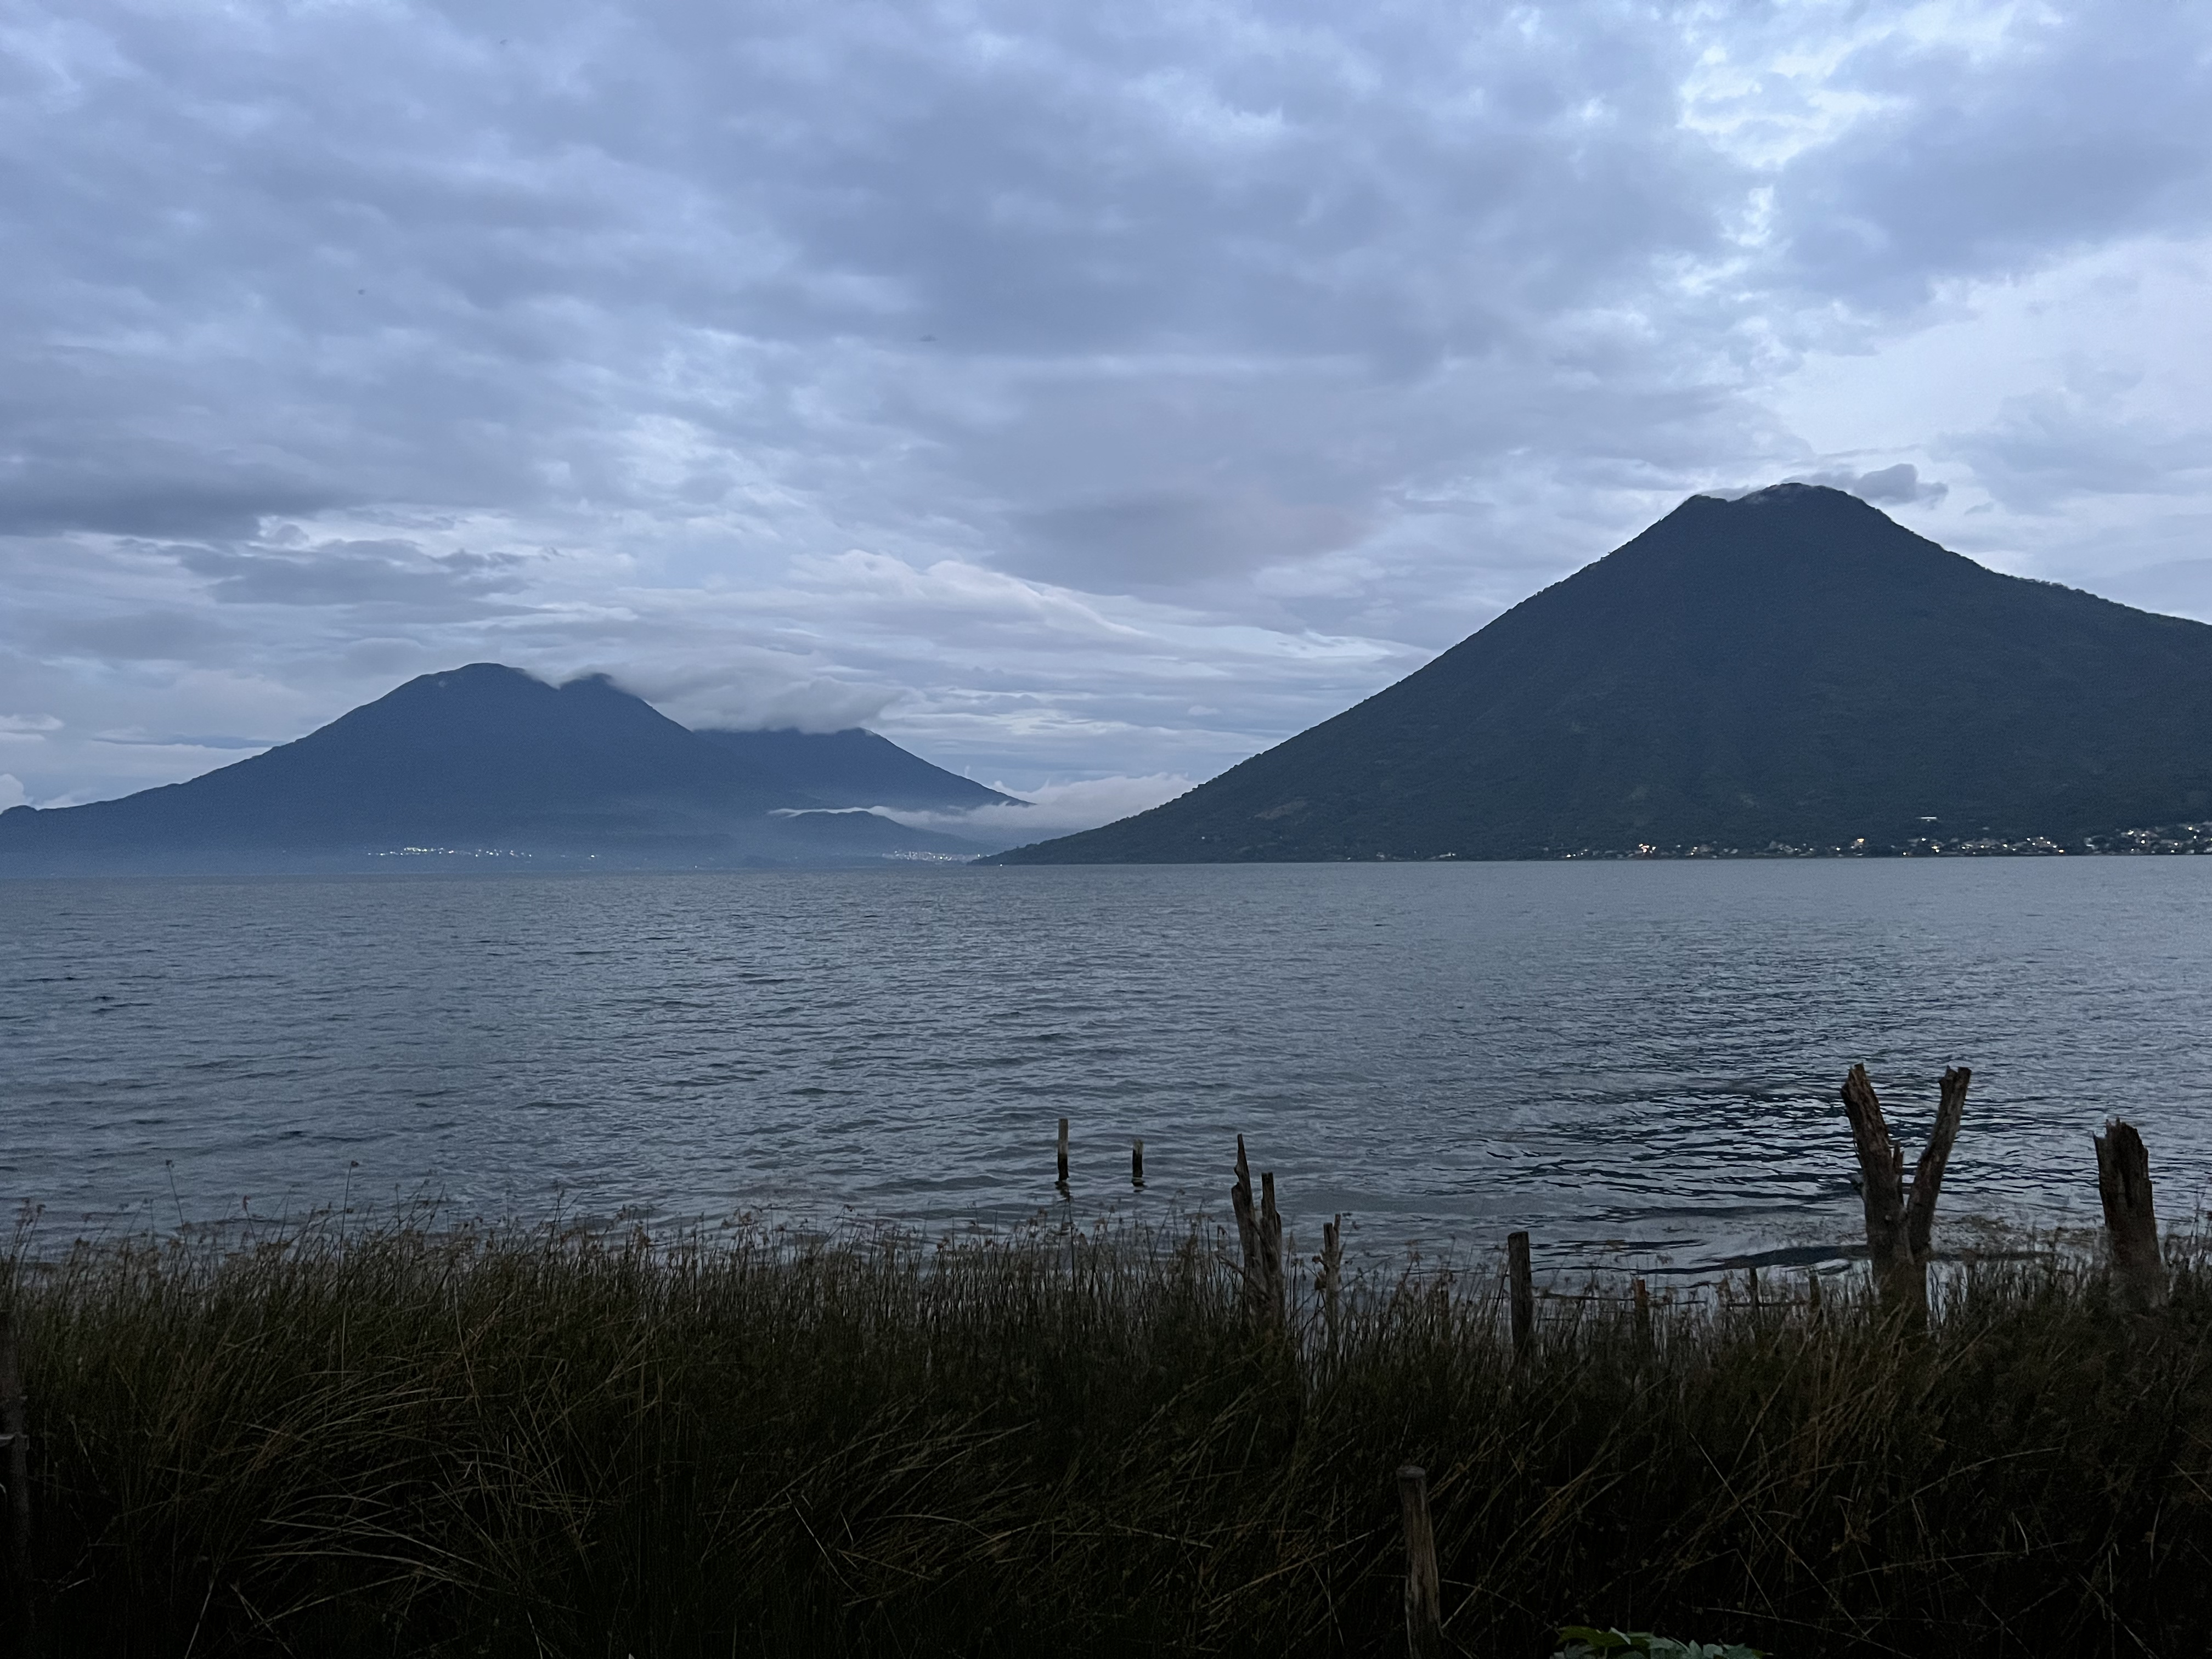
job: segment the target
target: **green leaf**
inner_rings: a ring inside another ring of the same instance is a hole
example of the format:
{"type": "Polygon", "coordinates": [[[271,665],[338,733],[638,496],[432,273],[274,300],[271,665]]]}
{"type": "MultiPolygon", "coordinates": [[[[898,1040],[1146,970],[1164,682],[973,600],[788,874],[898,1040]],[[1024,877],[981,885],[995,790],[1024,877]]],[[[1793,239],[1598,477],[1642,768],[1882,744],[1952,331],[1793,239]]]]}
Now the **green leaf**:
{"type": "Polygon", "coordinates": [[[1635,1639],[1617,1630],[1602,1630],[1583,1626],[1565,1626],[1559,1631],[1559,1638],[1564,1644],[1579,1644],[1595,1652],[1602,1653],[1635,1646],[1635,1639]]]}

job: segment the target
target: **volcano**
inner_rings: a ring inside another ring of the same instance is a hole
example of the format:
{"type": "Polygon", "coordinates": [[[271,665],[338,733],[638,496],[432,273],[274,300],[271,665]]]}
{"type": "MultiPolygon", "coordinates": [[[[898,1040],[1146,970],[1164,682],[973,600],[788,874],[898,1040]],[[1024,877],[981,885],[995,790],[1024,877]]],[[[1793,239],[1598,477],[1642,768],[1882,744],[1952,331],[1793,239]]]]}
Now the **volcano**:
{"type": "Polygon", "coordinates": [[[537,867],[716,867],[733,865],[872,863],[887,857],[974,855],[980,844],[905,826],[860,807],[915,800],[954,810],[1000,797],[870,734],[695,733],[599,675],[554,685],[504,665],[481,663],[416,678],[297,740],[186,781],[76,807],[0,812],[0,874],[343,870],[528,860],[537,867]],[[868,799],[872,783],[896,794],[898,801],[868,799]]]}
{"type": "Polygon", "coordinates": [[[1157,809],[1103,828],[1000,854],[1002,863],[1547,858],[1610,854],[2058,850],[2149,826],[2181,825],[2204,842],[2212,828],[2212,628],[1988,569],[1907,530],[1854,495],[1791,483],[1733,500],[1697,495],[1621,548],[1522,603],[1404,680],[1157,809]]]}

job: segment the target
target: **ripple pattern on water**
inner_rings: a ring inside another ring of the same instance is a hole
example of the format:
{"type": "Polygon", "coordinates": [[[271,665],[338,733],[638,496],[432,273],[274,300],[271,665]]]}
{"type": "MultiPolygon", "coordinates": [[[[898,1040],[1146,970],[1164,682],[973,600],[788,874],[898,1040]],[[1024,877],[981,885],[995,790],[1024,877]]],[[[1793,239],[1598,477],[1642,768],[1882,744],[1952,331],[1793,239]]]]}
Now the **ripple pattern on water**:
{"type": "Polygon", "coordinates": [[[1050,1203],[1054,1119],[1072,1118],[1079,1205],[1218,1204],[1237,1131],[1280,1179],[1293,1231],[1344,1211],[1370,1247],[1480,1243],[1526,1224],[1559,1260],[1621,1247],[1689,1262],[1760,1239],[1848,1237],[1856,1224],[1850,1145],[1834,1091],[1849,1064],[1864,1060],[1910,1144],[1923,1133],[1943,1066],[1972,1063],[1977,1076],[1943,1209],[2094,1219],[2093,1130],[2118,1111],[2143,1128],[2169,1215],[2198,1205],[2212,1166],[2212,858],[2039,860],[1099,868],[507,878],[0,883],[0,1184],[70,1224],[173,1216],[169,1169],[193,1218],[334,1203],[341,1194],[437,1191],[466,1211],[866,1213],[939,1224],[1007,1222],[1050,1203]],[[1127,1192],[1130,1136],[1146,1138],[1148,1189],[1127,1192]]]}

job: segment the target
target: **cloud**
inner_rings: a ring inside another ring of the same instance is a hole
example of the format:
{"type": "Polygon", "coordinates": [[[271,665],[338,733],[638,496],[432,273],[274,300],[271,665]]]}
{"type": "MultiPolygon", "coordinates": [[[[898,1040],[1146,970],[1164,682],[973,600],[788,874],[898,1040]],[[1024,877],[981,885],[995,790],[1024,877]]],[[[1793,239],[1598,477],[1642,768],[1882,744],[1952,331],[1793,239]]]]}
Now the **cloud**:
{"type": "MultiPolygon", "coordinates": [[[[1121,775],[1031,787],[1022,796],[1026,805],[990,805],[963,812],[919,812],[890,809],[876,809],[908,827],[940,830],[1006,848],[1091,828],[1152,809],[1187,792],[1200,780],[1185,775],[1160,774],[1141,776],[1121,775]]],[[[1007,784],[990,785],[1003,793],[1014,793],[1007,784]]]]}
{"type": "Polygon", "coordinates": [[[1035,510],[1018,516],[1013,524],[1021,538],[1012,559],[1018,568],[1062,581],[1140,586],[1175,586],[1276,562],[1297,561],[1349,545],[1359,538],[1360,521],[1346,510],[1327,504],[1299,505],[1251,491],[1212,495],[1160,493],[1035,510]]]}
{"type": "Polygon", "coordinates": [[[2180,424],[2132,410],[2116,388],[2076,386],[2008,399],[1996,419],[1978,429],[1944,434],[1938,441],[1945,453],[1969,464],[1991,498],[2017,512],[2048,510],[2083,495],[2200,495],[2212,482],[2212,429],[2201,423],[2180,424]]]}
{"type": "Polygon", "coordinates": [[[1947,483],[1920,479],[1917,467],[1911,463],[1900,463],[1881,469],[1863,472],[1826,471],[1803,475],[1795,481],[1828,486],[1849,492],[1875,505],[1941,502],[1949,492],[1947,483]]]}
{"type": "Polygon", "coordinates": [[[27,803],[27,793],[21,781],[12,774],[0,773],[0,812],[27,803]]]}
{"type": "Polygon", "coordinates": [[[513,592],[522,585],[516,568],[524,562],[514,554],[483,555],[461,550],[440,556],[409,540],[389,538],[369,540],[332,539],[300,549],[214,546],[179,550],[179,561],[188,571],[210,579],[209,592],[218,603],[290,605],[397,605],[414,610],[479,611],[487,595],[513,592]]]}
{"type": "Polygon", "coordinates": [[[611,676],[621,688],[643,697],[679,723],[691,727],[747,731],[790,729],[812,732],[830,732],[866,725],[877,719],[898,694],[894,689],[855,684],[803,674],[786,665],[781,674],[767,653],[752,653],[750,671],[734,665],[682,670],[628,668],[611,676]]]}
{"type": "Polygon", "coordinates": [[[165,607],[52,618],[33,629],[39,645],[59,655],[88,657],[113,663],[191,663],[217,659],[235,648],[240,636],[217,620],[185,609],[165,607]]]}
{"type": "Polygon", "coordinates": [[[2212,15],[2196,7],[2033,8],[1999,0],[1717,8],[1577,0],[1537,8],[977,4],[882,9],[675,0],[149,8],[123,0],[23,0],[4,39],[0,292],[0,699],[68,721],[21,775],[40,799],[150,779],[77,731],[298,732],[416,672],[490,658],[556,678],[602,668],[691,720],[877,725],[979,776],[1206,775],[1371,692],[1700,489],[1831,477],[1978,556],[2087,584],[2159,563],[2189,604],[2188,539],[2212,502],[2197,453],[2212,231],[2212,15]]]}

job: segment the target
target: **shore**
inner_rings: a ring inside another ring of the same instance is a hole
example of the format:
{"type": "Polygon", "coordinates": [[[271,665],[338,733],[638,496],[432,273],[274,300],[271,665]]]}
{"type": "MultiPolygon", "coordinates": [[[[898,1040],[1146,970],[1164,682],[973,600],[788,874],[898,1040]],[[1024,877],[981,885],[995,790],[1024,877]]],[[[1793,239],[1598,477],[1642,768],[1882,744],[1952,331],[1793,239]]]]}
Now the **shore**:
{"type": "Polygon", "coordinates": [[[1296,1289],[1283,1327],[1254,1316],[1211,1229],[1115,1230],[944,1245],[894,1230],[811,1242],[743,1229],[683,1237],[393,1226],[350,1238],[314,1225],[233,1245],[109,1244],[9,1275],[35,1450],[28,1652],[46,1654],[1395,1654],[1404,1651],[1397,1469],[1425,1468],[1451,1650],[1537,1657],[1570,1623],[1637,1628],[1790,1654],[2193,1652],[2212,1612],[2212,1286],[2201,1250],[2178,1245],[2172,1306],[2156,1319],[2124,1314],[2094,1264],[2068,1253],[1963,1264],[1940,1277],[1936,1318],[1918,1339],[1882,1321],[1858,1277],[1772,1276],[1694,1307],[1611,1293],[1548,1298],[1520,1353],[1487,1271],[1352,1274],[1332,1328],[1321,1297],[1296,1289]]]}

